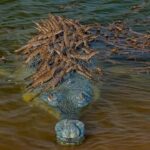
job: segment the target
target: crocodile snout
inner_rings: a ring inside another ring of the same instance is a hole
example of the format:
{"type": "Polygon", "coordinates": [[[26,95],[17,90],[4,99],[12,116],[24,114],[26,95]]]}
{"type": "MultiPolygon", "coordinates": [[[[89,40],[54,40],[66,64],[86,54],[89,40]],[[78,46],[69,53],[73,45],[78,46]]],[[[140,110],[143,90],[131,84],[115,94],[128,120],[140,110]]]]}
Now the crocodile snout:
{"type": "Polygon", "coordinates": [[[77,120],[73,120],[65,119],[60,121],[56,124],[55,128],[57,140],[60,144],[67,145],[77,145],[81,143],[83,141],[84,137],[84,125],[81,121],[77,120]]]}

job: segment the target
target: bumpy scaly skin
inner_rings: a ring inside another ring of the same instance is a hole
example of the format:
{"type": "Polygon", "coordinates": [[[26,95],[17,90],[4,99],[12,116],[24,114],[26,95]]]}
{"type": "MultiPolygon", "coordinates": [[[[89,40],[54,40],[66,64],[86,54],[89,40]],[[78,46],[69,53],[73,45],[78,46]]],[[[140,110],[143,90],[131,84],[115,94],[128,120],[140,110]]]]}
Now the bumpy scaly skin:
{"type": "Polygon", "coordinates": [[[75,145],[79,144],[83,141],[84,137],[84,124],[80,121],[78,120],[79,116],[80,109],[86,106],[91,102],[92,98],[92,94],[93,94],[91,85],[90,81],[81,76],[76,73],[71,73],[65,77],[63,82],[59,87],[54,90],[49,91],[41,95],[40,99],[44,101],[51,107],[55,108],[60,114],[60,118],[61,120],[56,124],[55,128],[57,139],[58,142],[62,144],[69,145],[75,145]]]}

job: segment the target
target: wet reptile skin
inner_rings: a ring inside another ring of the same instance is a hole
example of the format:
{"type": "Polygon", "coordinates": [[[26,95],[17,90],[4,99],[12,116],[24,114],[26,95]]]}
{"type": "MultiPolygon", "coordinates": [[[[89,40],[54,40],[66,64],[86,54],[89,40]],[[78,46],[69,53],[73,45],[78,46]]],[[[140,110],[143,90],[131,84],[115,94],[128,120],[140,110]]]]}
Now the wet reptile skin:
{"type": "Polygon", "coordinates": [[[55,128],[57,139],[58,142],[62,144],[69,145],[73,145],[80,144],[84,138],[84,125],[81,121],[77,120],[79,119],[80,110],[91,102],[93,95],[93,93],[91,85],[92,85],[89,80],[76,73],[69,73],[64,79],[64,80],[60,86],[59,86],[54,90],[50,90],[47,92],[43,93],[40,97],[40,99],[46,103],[48,105],[56,110],[60,115],[60,121],[56,124],[55,128]]]}

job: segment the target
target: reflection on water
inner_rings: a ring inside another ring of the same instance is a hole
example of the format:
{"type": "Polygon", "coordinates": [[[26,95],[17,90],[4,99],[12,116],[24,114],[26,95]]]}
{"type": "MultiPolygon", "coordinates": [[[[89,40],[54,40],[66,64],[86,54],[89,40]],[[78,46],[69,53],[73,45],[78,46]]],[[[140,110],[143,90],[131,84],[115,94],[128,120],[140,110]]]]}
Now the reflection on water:
{"type": "MultiPolygon", "coordinates": [[[[125,66],[107,67],[105,69],[107,73],[103,82],[103,86],[98,89],[100,96],[86,111],[81,117],[81,119],[86,125],[86,139],[82,145],[74,147],[66,147],[58,145],[55,140],[54,126],[57,120],[46,112],[38,108],[32,107],[23,102],[21,96],[21,89],[24,83],[11,78],[13,72],[17,67],[13,50],[19,47],[27,41],[34,32],[33,27],[33,21],[46,17],[49,12],[56,14],[67,16],[67,17],[80,19],[84,23],[100,22],[107,23],[117,19],[128,19],[129,20],[136,19],[136,24],[134,27],[139,31],[144,31],[149,29],[148,14],[150,13],[149,8],[150,4],[149,1],[136,0],[134,1],[116,1],[110,0],[106,2],[105,0],[100,1],[96,0],[90,1],[82,0],[78,1],[72,0],[58,0],[60,1],[48,0],[43,1],[41,0],[0,0],[0,56],[6,56],[8,60],[4,63],[0,63],[0,144],[0,150],[47,150],[51,149],[55,150],[80,149],[85,150],[89,149],[98,150],[148,150],[150,147],[150,108],[150,75],[135,74],[130,72],[130,67],[125,66]],[[130,7],[137,4],[141,4],[142,8],[138,11],[131,11],[130,7]],[[142,20],[146,22],[142,26],[141,24],[142,20]],[[2,72],[2,68],[6,69],[2,72]]],[[[128,22],[133,26],[132,22],[128,22]]]]}

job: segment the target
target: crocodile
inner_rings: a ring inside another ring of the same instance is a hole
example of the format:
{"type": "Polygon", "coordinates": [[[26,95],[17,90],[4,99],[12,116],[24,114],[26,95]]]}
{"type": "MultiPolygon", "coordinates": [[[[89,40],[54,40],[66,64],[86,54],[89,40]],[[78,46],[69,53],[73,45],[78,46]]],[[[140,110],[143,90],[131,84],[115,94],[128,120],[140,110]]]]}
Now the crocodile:
{"type": "Polygon", "coordinates": [[[133,56],[139,59],[145,58],[145,54],[150,53],[146,50],[149,46],[149,39],[148,35],[140,35],[128,29],[124,29],[121,23],[112,24],[107,28],[95,25],[87,26],[89,25],[81,25],[78,21],[74,21],[70,19],[66,19],[62,17],[50,15],[49,19],[40,21],[42,23],[36,23],[39,34],[30,40],[28,44],[15,51],[24,55],[22,57],[27,65],[29,77],[26,78],[28,92],[24,95],[24,99],[27,101],[41,102],[48,107],[49,110],[52,110],[59,119],[55,127],[57,141],[61,144],[68,145],[78,145],[84,140],[85,132],[85,125],[80,119],[80,112],[92,102],[94,95],[94,88],[93,81],[102,74],[101,68],[97,68],[97,57],[102,61],[107,59],[116,60],[132,60],[130,56],[133,56]],[[99,49],[105,45],[109,46],[108,49],[99,54],[93,49],[99,49]],[[143,57],[141,56],[141,52],[136,51],[141,48],[145,49],[143,57]],[[127,39],[127,37],[131,37],[131,35],[136,37],[133,39],[127,39]],[[138,40],[145,40],[144,45],[138,40]],[[28,94],[30,98],[28,99],[28,94]]]}
{"type": "Polygon", "coordinates": [[[92,85],[91,81],[81,75],[72,72],[70,73],[64,77],[63,81],[59,86],[54,89],[50,89],[41,93],[40,95],[36,96],[36,98],[32,99],[32,95],[34,98],[34,94],[40,92],[36,90],[35,90],[31,92],[27,92],[23,94],[23,98],[25,102],[30,102],[31,105],[40,107],[44,109],[50,113],[59,120],[56,125],[55,128],[56,135],[58,143],[65,145],[76,145],[81,144],[81,143],[84,139],[85,130],[84,123],[78,119],[80,119],[80,114],[92,101],[96,94],[94,90],[94,86],[92,85]]]}
{"type": "Polygon", "coordinates": [[[55,115],[59,120],[55,127],[56,136],[59,143],[66,145],[78,145],[83,141],[85,133],[85,129],[84,124],[80,119],[80,112],[91,103],[94,96],[93,87],[91,79],[93,78],[94,74],[100,74],[102,73],[100,68],[96,67],[96,61],[94,58],[97,52],[92,49],[92,47],[89,47],[89,43],[93,41],[97,37],[94,31],[90,31],[92,27],[79,24],[79,22],[74,20],[68,19],[62,17],[50,15],[48,20],[44,20],[40,23],[36,23],[39,33],[39,34],[34,37],[24,46],[16,51],[23,54],[21,59],[25,59],[27,76],[26,80],[27,82],[27,92],[23,96],[25,101],[30,101],[36,105],[37,103],[43,106],[45,104],[49,111],[52,110],[55,115]]]}

